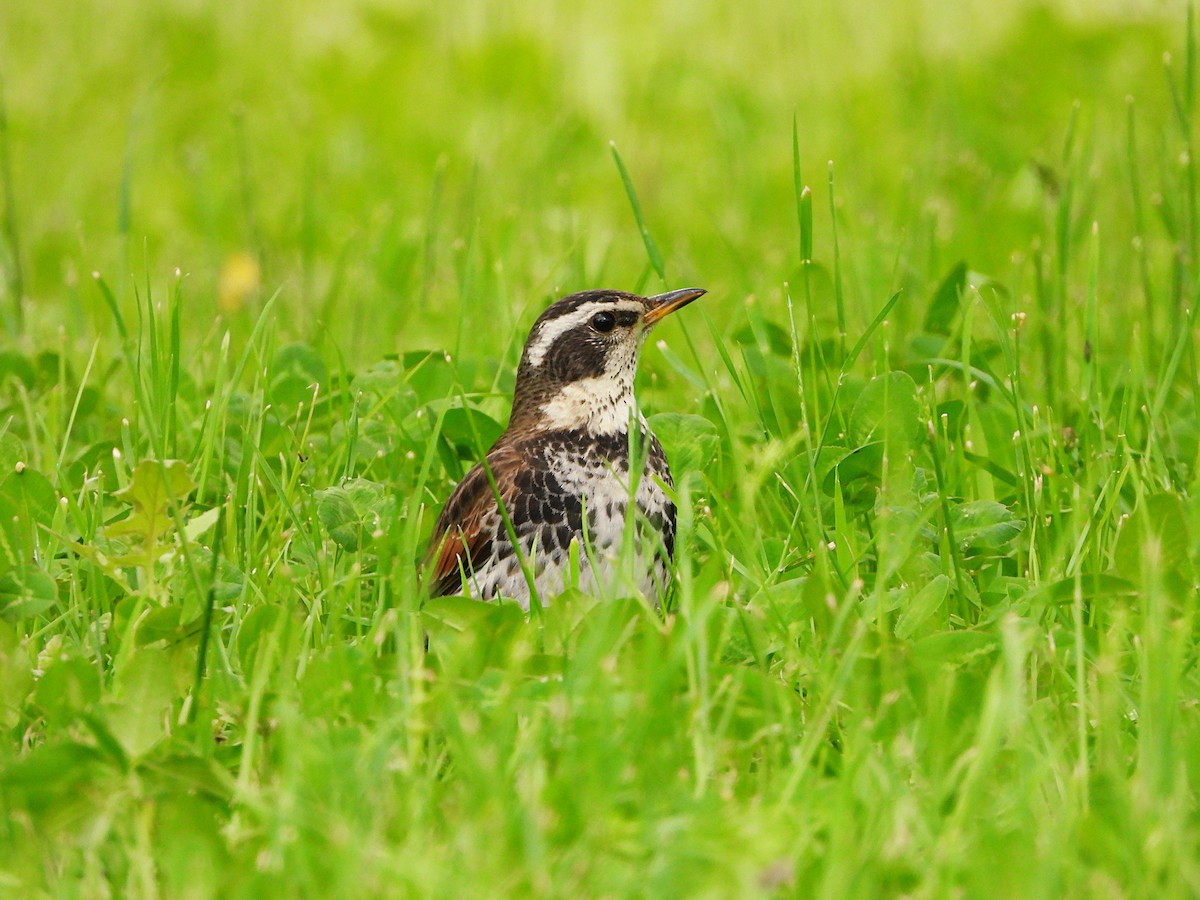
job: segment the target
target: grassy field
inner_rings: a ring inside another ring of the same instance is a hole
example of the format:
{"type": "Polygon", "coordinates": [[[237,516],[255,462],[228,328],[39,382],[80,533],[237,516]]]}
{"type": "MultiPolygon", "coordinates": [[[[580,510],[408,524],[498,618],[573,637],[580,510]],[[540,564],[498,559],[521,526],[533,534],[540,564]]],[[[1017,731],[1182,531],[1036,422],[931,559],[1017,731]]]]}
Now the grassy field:
{"type": "Polygon", "coordinates": [[[105,3],[0,5],[0,325],[0,894],[16,896],[822,896],[1186,897],[1200,895],[1200,684],[1197,607],[1200,441],[1196,26],[1178,3],[1022,2],[609,3],[105,3]],[[657,331],[642,360],[639,396],[674,465],[680,513],[677,588],[665,615],[639,601],[562,597],[529,622],[514,607],[423,597],[416,570],[438,505],[503,425],[524,331],[550,299],[591,286],[655,291],[696,284],[711,293],[657,331]]]}

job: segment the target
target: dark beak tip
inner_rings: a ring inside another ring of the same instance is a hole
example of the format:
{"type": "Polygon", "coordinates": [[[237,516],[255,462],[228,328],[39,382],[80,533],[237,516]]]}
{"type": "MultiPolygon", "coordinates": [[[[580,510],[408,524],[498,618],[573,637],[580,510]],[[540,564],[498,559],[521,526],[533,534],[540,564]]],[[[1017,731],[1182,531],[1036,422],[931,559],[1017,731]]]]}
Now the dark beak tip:
{"type": "Polygon", "coordinates": [[[690,288],[678,289],[659,296],[663,302],[669,302],[673,300],[688,301],[693,300],[707,293],[706,289],[692,287],[690,288]]]}
{"type": "Polygon", "coordinates": [[[648,322],[652,324],[672,312],[684,306],[708,292],[704,289],[698,288],[685,288],[646,298],[653,302],[647,315],[648,322]]]}

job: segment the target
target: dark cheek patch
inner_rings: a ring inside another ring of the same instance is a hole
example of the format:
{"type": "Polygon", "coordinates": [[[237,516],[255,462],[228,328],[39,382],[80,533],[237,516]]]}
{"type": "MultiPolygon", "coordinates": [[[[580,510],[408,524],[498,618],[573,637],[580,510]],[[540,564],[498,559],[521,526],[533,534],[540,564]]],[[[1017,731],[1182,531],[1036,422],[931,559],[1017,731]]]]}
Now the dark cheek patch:
{"type": "Polygon", "coordinates": [[[605,371],[606,348],[602,343],[589,340],[579,340],[579,334],[572,332],[568,332],[555,341],[546,356],[543,367],[558,383],[569,383],[586,378],[599,376],[605,371]]]}

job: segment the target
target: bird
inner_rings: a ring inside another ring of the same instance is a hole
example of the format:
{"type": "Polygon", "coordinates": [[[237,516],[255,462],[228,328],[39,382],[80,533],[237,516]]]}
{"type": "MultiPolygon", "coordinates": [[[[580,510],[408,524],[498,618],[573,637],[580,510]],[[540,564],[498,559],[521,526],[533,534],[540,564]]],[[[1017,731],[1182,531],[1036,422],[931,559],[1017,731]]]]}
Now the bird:
{"type": "Polygon", "coordinates": [[[630,596],[636,589],[658,608],[669,587],[676,523],[672,476],[664,450],[637,407],[633,381],[645,336],[658,322],[706,293],[702,288],[686,288],[649,297],[618,290],[589,290],[570,294],[550,304],[536,320],[522,348],[508,426],[487,453],[454,488],[435,522],[426,566],[431,598],[462,594],[482,600],[513,600],[528,612],[534,600],[543,605],[571,585],[600,596],[630,596]]]}

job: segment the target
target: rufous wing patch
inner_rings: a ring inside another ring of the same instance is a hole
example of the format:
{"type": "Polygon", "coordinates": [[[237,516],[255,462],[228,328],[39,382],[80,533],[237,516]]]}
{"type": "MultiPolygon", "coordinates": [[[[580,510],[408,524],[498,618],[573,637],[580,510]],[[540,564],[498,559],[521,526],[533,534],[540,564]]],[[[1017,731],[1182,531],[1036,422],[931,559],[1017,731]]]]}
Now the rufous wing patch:
{"type": "MultiPolygon", "coordinates": [[[[462,586],[461,571],[469,575],[479,567],[491,552],[493,535],[483,529],[484,522],[497,508],[496,496],[488,479],[484,464],[480,463],[470,470],[452,493],[440,514],[434,528],[427,571],[431,584],[431,596],[443,596],[456,593],[462,586]]],[[[496,447],[488,454],[487,461],[501,498],[509,505],[515,488],[515,470],[520,458],[510,447],[496,447]]]]}

